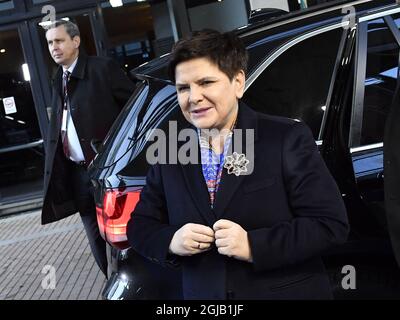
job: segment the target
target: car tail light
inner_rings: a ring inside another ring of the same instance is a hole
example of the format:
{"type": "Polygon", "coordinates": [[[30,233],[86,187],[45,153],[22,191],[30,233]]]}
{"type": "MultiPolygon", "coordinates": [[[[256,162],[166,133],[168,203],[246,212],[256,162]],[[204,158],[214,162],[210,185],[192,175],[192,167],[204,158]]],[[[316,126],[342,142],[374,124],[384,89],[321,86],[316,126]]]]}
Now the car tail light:
{"type": "Polygon", "coordinates": [[[123,188],[107,190],[104,194],[102,207],[96,206],[97,219],[101,236],[112,245],[120,249],[125,249],[129,247],[127,239],[126,228],[132,212],[135,208],[140,196],[141,188],[134,187],[136,188],[123,188]]]}

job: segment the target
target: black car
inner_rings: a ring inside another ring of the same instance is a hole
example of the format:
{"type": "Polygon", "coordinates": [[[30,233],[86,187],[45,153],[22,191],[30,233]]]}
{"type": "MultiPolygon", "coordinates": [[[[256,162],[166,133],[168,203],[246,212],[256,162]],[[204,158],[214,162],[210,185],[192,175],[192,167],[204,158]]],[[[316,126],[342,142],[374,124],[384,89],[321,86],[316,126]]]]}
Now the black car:
{"type": "MultiPolygon", "coordinates": [[[[384,206],[383,173],[383,137],[385,120],[399,81],[400,25],[400,7],[392,1],[360,1],[331,4],[308,10],[270,17],[267,21],[256,21],[236,31],[247,47],[250,57],[244,102],[259,112],[288,117],[303,121],[311,128],[320,151],[340,189],[348,211],[351,233],[347,243],[326,253],[323,258],[330,276],[335,298],[400,298],[400,271],[395,261],[388,233],[384,206]]],[[[170,121],[185,122],[179,108],[174,85],[168,79],[166,71],[169,56],[164,56],[134,70],[134,75],[138,80],[137,89],[112,128],[90,168],[90,173],[94,183],[99,227],[109,245],[109,279],[103,294],[105,299],[181,299],[179,269],[164,269],[143,258],[128,247],[126,225],[137,202],[149,167],[146,161],[146,149],[152,143],[149,139],[154,129],[166,129],[170,121]]]]}

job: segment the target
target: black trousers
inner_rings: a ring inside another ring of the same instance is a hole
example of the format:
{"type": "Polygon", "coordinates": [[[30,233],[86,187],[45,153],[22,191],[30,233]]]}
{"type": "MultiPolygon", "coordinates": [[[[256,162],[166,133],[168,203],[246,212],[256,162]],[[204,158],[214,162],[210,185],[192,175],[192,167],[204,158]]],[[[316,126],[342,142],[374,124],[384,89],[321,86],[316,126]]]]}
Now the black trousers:
{"type": "Polygon", "coordinates": [[[74,163],[75,162],[70,162],[71,166],[70,170],[73,189],[73,194],[76,206],[80,214],[85,230],[91,250],[97,264],[107,278],[107,266],[106,243],[100,234],[97,222],[96,211],[93,191],[93,187],[85,167],[74,163]]]}

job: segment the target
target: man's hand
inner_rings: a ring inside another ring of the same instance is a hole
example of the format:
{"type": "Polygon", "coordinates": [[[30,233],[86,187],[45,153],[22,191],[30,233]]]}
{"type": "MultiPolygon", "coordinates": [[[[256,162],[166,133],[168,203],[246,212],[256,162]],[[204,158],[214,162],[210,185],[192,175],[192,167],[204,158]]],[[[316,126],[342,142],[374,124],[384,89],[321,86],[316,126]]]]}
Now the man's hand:
{"type": "Polygon", "coordinates": [[[227,220],[219,220],[214,224],[213,228],[215,232],[216,246],[220,254],[224,255],[248,262],[252,262],[252,256],[247,234],[247,232],[239,225],[231,221],[227,220]]]}
{"type": "Polygon", "coordinates": [[[189,223],[180,228],[178,231],[176,231],[172,239],[169,247],[169,251],[174,254],[181,256],[189,256],[203,252],[209,250],[212,244],[215,240],[214,235],[214,231],[210,228],[204,225],[196,224],[189,223]]]}

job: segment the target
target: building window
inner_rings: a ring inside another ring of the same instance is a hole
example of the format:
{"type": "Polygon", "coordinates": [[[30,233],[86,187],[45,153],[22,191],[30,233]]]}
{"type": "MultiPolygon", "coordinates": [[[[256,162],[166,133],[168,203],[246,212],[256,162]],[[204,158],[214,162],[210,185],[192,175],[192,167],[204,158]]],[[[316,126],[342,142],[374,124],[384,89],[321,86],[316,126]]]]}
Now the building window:
{"type": "Polygon", "coordinates": [[[4,11],[11,10],[15,8],[14,6],[14,2],[11,0],[9,1],[0,1],[0,11],[4,11]]]}
{"type": "Polygon", "coordinates": [[[150,4],[145,2],[141,3],[124,1],[124,5],[119,7],[111,7],[109,2],[102,3],[104,23],[107,36],[107,45],[108,55],[117,60],[123,69],[128,71],[154,58],[153,42],[155,38],[153,19],[150,4]]]}
{"type": "Polygon", "coordinates": [[[0,153],[5,149],[16,146],[28,144],[35,141],[40,140],[41,135],[36,117],[33,99],[30,84],[29,68],[25,61],[17,28],[0,32],[0,63],[1,67],[0,72],[0,153]]]}

